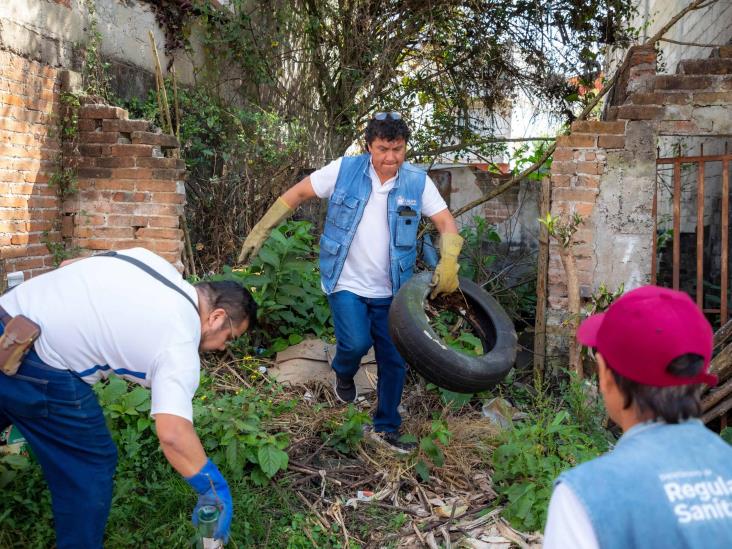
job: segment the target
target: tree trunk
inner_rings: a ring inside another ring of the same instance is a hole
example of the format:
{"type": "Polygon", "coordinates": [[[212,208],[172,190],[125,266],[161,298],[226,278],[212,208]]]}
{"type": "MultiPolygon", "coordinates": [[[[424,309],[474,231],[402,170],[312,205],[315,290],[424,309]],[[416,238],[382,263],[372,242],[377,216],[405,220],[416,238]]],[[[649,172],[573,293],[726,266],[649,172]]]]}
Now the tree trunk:
{"type": "Polygon", "coordinates": [[[568,247],[559,246],[559,253],[567,279],[568,306],[569,316],[567,324],[570,333],[569,348],[569,366],[571,370],[575,371],[579,379],[583,378],[582,364],[580,354],[580,346],[576,339],[576,331],[580,315],[580,292],[575,259],[572,252],[571,243],[568,247]]]}

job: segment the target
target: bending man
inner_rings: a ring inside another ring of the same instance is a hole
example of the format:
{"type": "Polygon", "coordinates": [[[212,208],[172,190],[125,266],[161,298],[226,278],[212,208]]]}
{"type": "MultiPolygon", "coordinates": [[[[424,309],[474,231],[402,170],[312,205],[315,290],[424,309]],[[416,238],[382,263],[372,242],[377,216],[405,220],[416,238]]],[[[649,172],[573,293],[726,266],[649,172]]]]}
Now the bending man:
{"type": "Polygon", "coordinates": [[[91,385],[112,373],[151,389],[151,412],[165,457],[199,494],[198,506],[206,504],[218,505],[222,513],[216,537],[227,539],[232,515],[232,504],[227,483],[205,453],[192,424],[192,398],[198,386],[200,371],[199,351],[222,350],[229,340],[239,337],[256,319],[256,304],[247,290],[235,282],[205,282],[193,286],[187,283],[170,263],[148,250],[137,248],[118,253],[120,257],[99,256],[82,259],[30,280],[0,297],[3,316],[23,314],[41,326],[42,333],[14,376],[0,374],[0,429],[14,423],[26,438],[42,468],[51,493],[58,549],[101,548],[110,506],[117,453],[91,385]],[[130,258],[160,274],[166,283],[121,257],[130,258]]]}

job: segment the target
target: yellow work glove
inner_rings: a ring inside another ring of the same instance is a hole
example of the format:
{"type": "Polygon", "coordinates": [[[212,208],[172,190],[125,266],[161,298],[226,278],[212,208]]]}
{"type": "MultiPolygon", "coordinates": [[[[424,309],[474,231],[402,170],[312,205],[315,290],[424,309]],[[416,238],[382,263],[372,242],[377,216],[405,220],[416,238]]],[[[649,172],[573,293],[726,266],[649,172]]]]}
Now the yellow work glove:
{"type": "Polygon", "coordinates": [[[433,299],[441,294],[448,294],[453,292],[459,287],[458,274],[459,268],[458,259],[463,243],[463,239],[460,235],[452,233],[443,233],[440,238],[440,250],[441,256],[434,273],[431,284],[433,287],[430,297],[433,299]]]}
{"type": "Polygon", "coordinates": [[[294,210],[284,201],[281,196],[276,201],[253,228],[243,243],[237,262],[241,264],[248,262],[255,257],[273,229],[293,213],[294,210]]]}

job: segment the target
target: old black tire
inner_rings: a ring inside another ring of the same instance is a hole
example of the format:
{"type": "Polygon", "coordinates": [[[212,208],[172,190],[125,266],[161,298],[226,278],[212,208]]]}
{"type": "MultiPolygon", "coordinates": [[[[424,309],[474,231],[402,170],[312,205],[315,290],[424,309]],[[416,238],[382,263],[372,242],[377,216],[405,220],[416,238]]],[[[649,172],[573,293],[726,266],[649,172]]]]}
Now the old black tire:
{"type": "Polygon", "coordinates": [[[478,285],[468,279],[460,278],[460,289],[472,307],[480,325],[474,327],[476,334],[482,341],[485,354],[473,357],[451,349],[438,337],[430,325],[424,307],[430,288],[431,272],[416,273],[399,291],[392,302],[389,314],[389,328],[392,339],[403,358],[428,381],[449,390],[464,393],[471,393],[489,389],[505,377],[515,362],[517,347],[517,337],[512,321],[498,302],[478,285]]]}

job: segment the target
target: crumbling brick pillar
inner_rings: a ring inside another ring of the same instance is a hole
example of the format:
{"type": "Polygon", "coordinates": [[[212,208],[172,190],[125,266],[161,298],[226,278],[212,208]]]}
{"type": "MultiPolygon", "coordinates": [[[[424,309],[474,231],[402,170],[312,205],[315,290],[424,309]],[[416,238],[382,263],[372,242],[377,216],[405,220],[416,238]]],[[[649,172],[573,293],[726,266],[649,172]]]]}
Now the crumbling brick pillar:
{"type": "MultiPolygon", "coordinates": [[[[558,137],[551,170],[551,193],[552,215],[561,216],[564,222],[574,213],[581,215],[586,222],[575,232],[573,250],[582,297],[587,297],[592,293],[595,280],[596,252],[596,234],[591,221],[601,187],[601,179],[607,168],[608,160],[608,150],[616,150],[625,148],[626,121],[577,121],[572,124],[570,135],[558,137]]],[[[548,278],[548,296],[546,326],[547,333],[546,337],[548,364],[567,365],[554,359],[562,354],[566,338],[574,336],[566,333],[565,323],[569,319],[566,274],[559,256],[558,243],[551,238],[548,278]]]]}
{"type": "Polygon", "coordinates": [[[637,93],[644,93],[653,91],[657,68],[657,54],[653,45],[638,45],[630,48],[627,55],[627,64],[620,75],[608,101],[609,113],[608,119],[615,119],[618,106],[624,104],[630,94],[637,93]]]}
{"type": "Polygon", "coordinates": [[[71,247],[80,255],[87,255],[100,250],[113,250],[139,246],[152,250],[182,269],[181,256],[183,248],[180,220],[185,200],[184,178],[185,162],[175,157],[174,152],[179,146],[175,137],[155,131],[149,122],[144,120],[128,120],[128,112],[121,108],[97,104],[82,104],[79,110],[78,135],[78,190],[65,200],[63,212],[62,237],[70,240],[71,247]]]}

